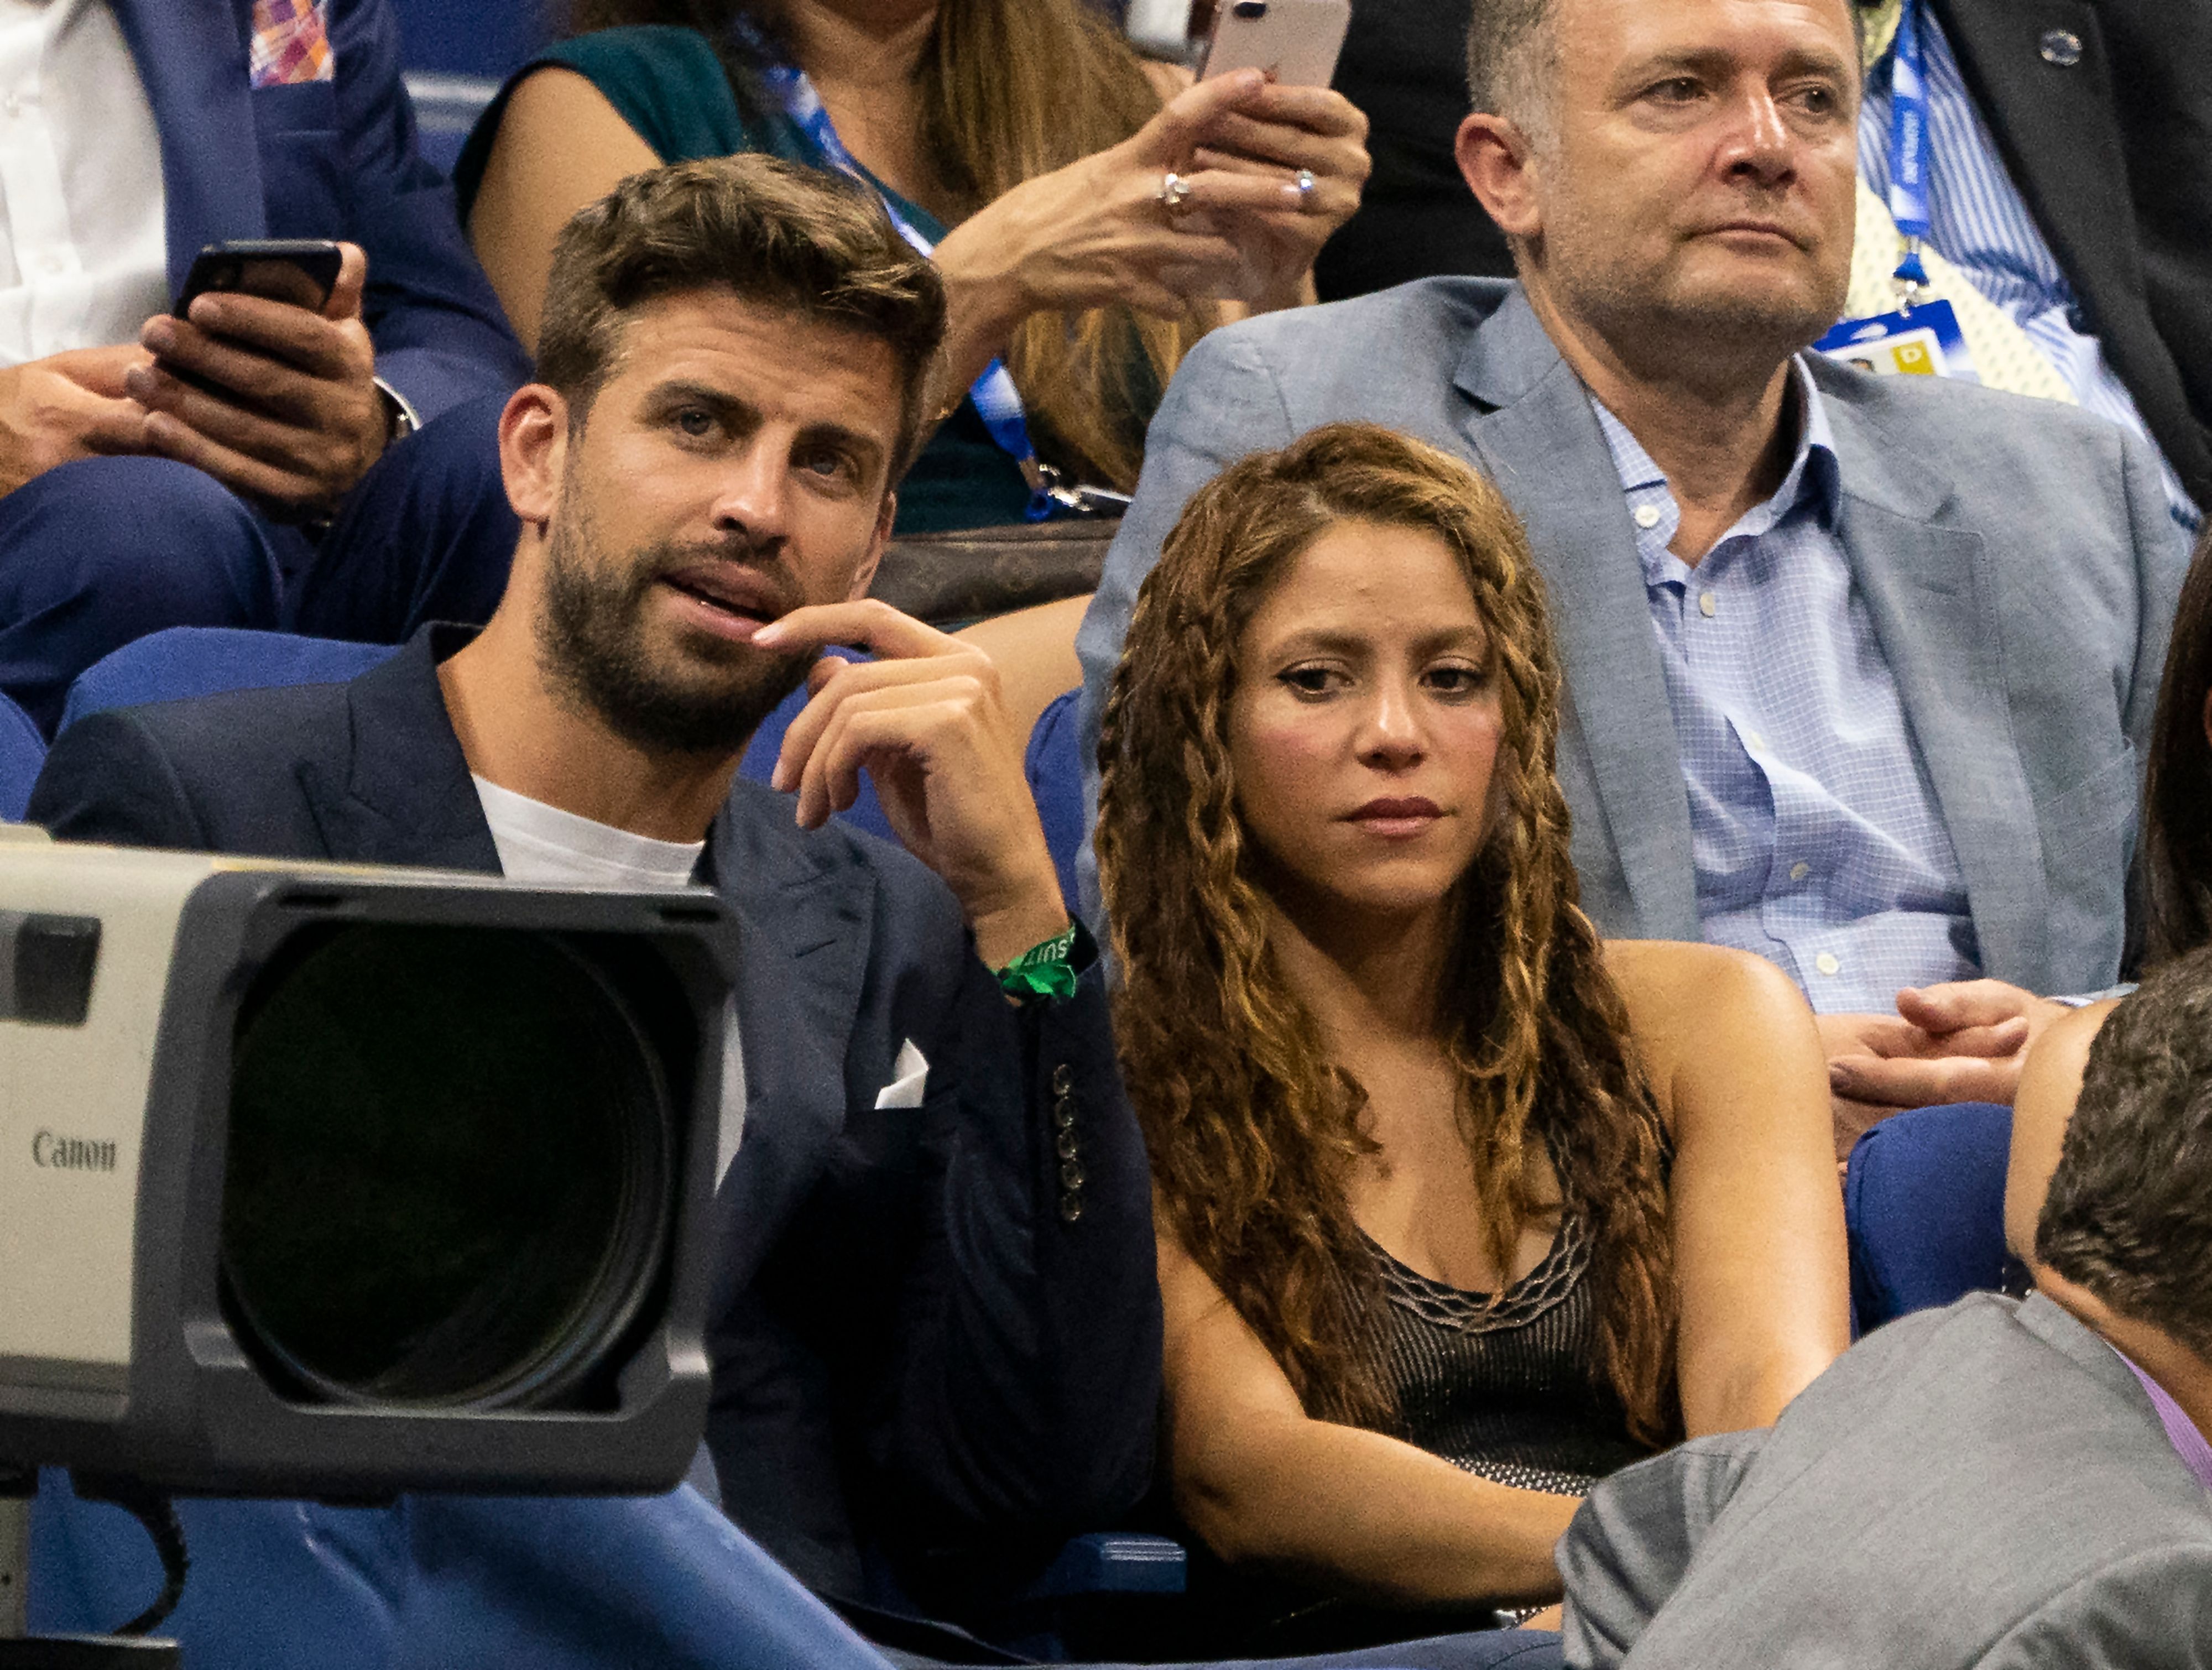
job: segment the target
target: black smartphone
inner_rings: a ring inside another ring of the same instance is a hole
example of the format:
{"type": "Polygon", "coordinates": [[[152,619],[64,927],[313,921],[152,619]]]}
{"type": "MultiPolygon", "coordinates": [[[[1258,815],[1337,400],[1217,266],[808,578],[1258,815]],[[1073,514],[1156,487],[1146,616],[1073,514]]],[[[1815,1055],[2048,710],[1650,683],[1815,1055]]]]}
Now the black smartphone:
{"type": "Polygon", "coordinates": [[[329,240],[240,240],[205,246],[196,256],[172,313],[184,318],[193,300],[206,292],[241,292],[321,312],[337,282],[343,258],[339,244],[329,240]]]}

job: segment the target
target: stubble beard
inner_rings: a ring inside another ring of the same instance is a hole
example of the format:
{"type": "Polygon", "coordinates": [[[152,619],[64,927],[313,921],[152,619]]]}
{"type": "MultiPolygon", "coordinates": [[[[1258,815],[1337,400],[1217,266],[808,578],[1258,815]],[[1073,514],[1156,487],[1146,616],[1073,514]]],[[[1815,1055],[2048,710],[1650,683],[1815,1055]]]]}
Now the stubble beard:
{"type": "Polygon", "coordinates": [[[811,653],[781,654],[699,632],[687,633],[657,656],[647,640],[646,610],[660,576],[705,559],[744,562],[771,575],[783,593],[781,613],[803,601],[779,561],[732,543],[709,550],[662,543],[611,560],[597,541],[595,520],[568,484],[547,537],[544,597],[536,622],[537,654],[542,673],[557,697],[598,719],[617,734],[647,753],[696,756],[735,753],[804,678],[813,659],[811,653]]]}
{"type": "Polygon", "coordinates": [[[1840,316],[1845,300],[1848,270],[1816,273],[1812,286],[1793,282],[1761,288],[1749,284],[1690,289],[1668,284],[1668,275],[1632,265],[1619,257],[1620,244],[1605,237],[1605,228],[1575,217],[1546,240],[1553,306],[1567,306],[1594,329],[1624,361],[1652,380],[1711,382],[1717,388],[1764,386],[1778,365],[1822,336],[1840,316]]]}

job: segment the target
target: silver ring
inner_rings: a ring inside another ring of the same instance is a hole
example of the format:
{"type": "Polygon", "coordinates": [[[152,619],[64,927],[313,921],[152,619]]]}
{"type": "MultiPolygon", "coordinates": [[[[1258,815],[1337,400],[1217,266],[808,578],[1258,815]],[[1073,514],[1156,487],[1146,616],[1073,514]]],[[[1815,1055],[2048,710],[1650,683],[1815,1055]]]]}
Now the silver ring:
{"type": "Polygon", "coordinates": [[[1304,212],[1310,209],[1317,185],[1316,178],[1310,168],[1300,168],[1297,173],[1295,182],[1299,198],[1299,210],[1304,212]]]}
{"type": "Polygon", "coordinates": [[[1165,173],[1155,197],[1171,216],[1182,211],[1192,192],[1192,183],[1171,169],[1165,173]]]}

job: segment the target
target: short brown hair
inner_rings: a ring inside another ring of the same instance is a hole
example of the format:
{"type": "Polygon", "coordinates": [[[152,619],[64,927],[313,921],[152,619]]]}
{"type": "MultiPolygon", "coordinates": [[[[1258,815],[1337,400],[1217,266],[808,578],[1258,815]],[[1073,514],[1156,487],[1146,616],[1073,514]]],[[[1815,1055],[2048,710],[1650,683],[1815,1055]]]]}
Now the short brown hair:
{"type": "Polygon", "coordinates": [[[2212,947],[2200,947],[2163,965],[2108,1018],[2092,1045],[2080,1092],[2036,1229],[2038,1259],[2128,1318],[2157,1327],[2205,1359],[2212,1361],[2212,947]]]}
{"type": "Polygon", "coordinates": [[[934,266],[900,237],[878,197],[847,177],[753,154],[672,165],[632,175],[570,218],[556,240],[542,314],[538,359],[538,379],[563,395],[580,420],[615,367],[628,317],[659,297],[720,288],[752,302],[866,332],[891,348],[904,381],[899,467],[911,461],[945,326],[945,288],[934,266]]]}

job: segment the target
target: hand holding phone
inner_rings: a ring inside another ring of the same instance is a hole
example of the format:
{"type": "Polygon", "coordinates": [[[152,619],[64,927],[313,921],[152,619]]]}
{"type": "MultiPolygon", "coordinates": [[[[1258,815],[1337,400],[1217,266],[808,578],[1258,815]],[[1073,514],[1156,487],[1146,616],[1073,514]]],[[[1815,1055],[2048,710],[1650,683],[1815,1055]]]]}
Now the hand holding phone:
{"type": "Polygon", "coordinates": [[[147,410],[146,438],[150,450],[201,468],[282,519],[307,519],[328,515],[380,454],[392,432],[386,404],[374,380],[375,353],[361,313],[368,264],[357,246],[313,240],[267,240],[210,246],[195,262],[175,312],[148,321],[140,338],[156,362],[130,372],[127,392],[147,410]]]}
{"type": "Polygon", "coordinates": [[[343,250],[336,241],[322,240],[230,240],[203,247],[195,258],[172,313],[178,318],[188,317],[192,302],[202,294],[216,292],[252,295],[319,313],[327,303],[343,268],[343,250]]]}
{"type": "Polygon", "coordinates": [[[1272,82],[1288,86],[1327,87],[1330,83],[1351,20],[1351,0],[1218,0],[1199,79],[1204,80],[1249,67],[1261,70],[1272,82]]]}

